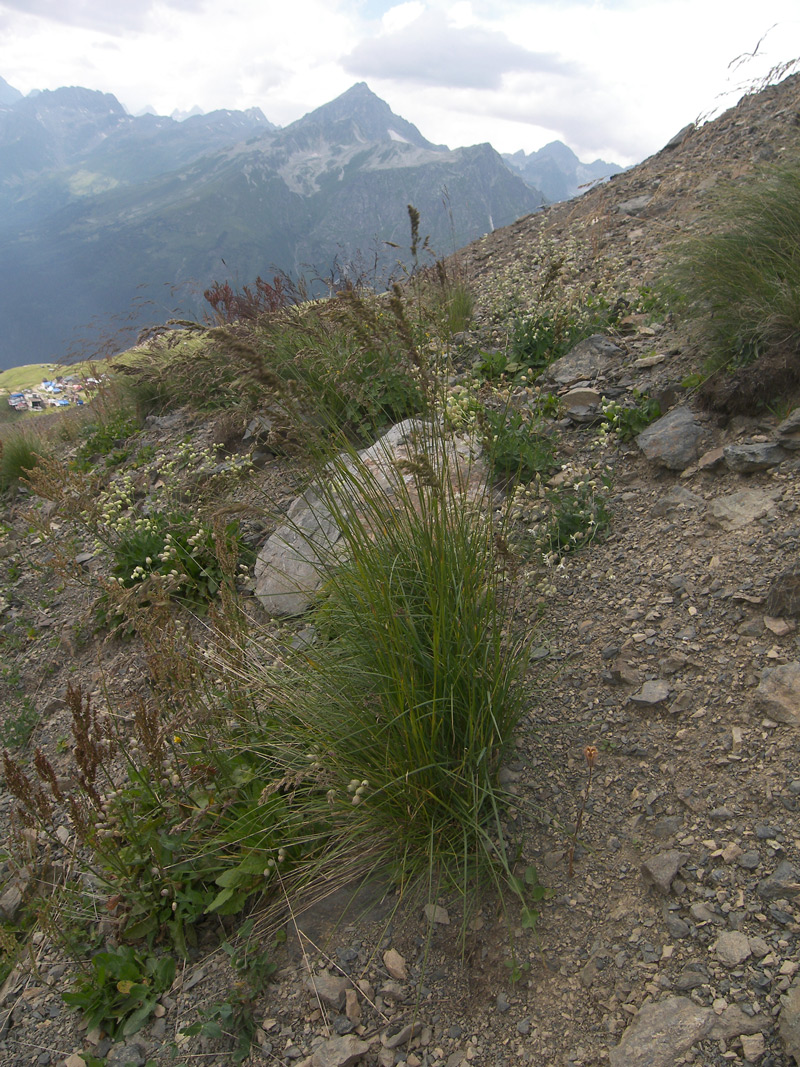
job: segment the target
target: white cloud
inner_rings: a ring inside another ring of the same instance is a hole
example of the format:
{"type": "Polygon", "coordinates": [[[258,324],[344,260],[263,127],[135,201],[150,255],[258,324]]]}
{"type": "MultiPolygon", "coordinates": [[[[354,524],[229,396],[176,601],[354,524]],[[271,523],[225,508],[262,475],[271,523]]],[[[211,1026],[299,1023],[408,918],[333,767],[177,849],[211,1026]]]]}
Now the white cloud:
{"type": "Polygon", "coordinates": [[[650,0],[333,0],[306,0],[293,6],[281,0],[59,0],[0,0],[0,75],[21,91],[79,84],[113,93],[133,112],[151,103],[157,111],[260,107],[271,121],[284,125],[345,91],[355,80],[368,80],[370,87],[433,142],[455,145],[489,141],[502,151],[533,150],[556,138],[566,141],[584,158],[600,154],[621,162],[634,162],[660,147],[680,127],[715,105],[717,93],[747,81],[781,60],[800,55],[800,17],[794,0],[650,0]],[[755,49],[760,37],[776,23],[753,59],[732,73],[727,66],[736,56],[755,49]]]}
{"type": "Polygon", "coordinates": [[[387,79],[392,81],[453,88],[500,89],[507,73],[522,70],[549,77],[563,76],[574,72],[573,65],[553,54],[532,51],[513,42],[501,31],[474,25],[457,27],[451,24],[441,11],[429,10],[391,32],[361,41],[352,52],[341,59],[345,69],[358,77],[387,79]]]}

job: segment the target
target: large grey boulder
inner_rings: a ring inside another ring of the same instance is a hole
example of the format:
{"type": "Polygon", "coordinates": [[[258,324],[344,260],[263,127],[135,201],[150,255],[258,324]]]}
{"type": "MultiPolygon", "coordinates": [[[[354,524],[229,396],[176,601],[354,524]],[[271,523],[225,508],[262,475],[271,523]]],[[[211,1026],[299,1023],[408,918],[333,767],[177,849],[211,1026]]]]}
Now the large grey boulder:
{"type": "MultiPolygon", "coordinates": [[[[301,614],[308,609],[331,564],[341,557],[344,547],[336,513],[347,515],[351,520],[369,522],[369,506],[358,500],[358,487],[366,482],[370,493],[384,493],[389,504],[401,495],[414,499],[414,467],[420,456],[429,459],[423,443],[434,431],[421,420],[407,419],[393,427],[371,446],[358,452],[356,457],[341,457],[326,466],[321,477],[327,480],[325,487],[318,481],[292,503],[283,522],[260,550],[255,566],[255,593],[264,608],[273,615],[288,616],[301,614]]],[[[486,485],[487,468],[474,439],[452,436],[442,453],[442,464],[451,480],[468,499],[478,496],[486,485]]]]}
{"type": "Polygon", "coordinates": [[[616,1048],[609,1051],[610,1067],[674,1067],[683,1062],[683,1054],[696,1043],[707,1038],[729,1040],[740,1035],[760,1033],[771,1022],[762,1015],[746,1016],[736,1004],[728,1006],[718,1017],[713,1009],[696,1004],[686,997],[673,996],[657,1002],[646,1004],[640,1009],[616,1048]]]}
{"type": "Polygon", "coordinates": [[[762,671],[760,683],[755,692],[755,697],[766,709],[771,718],[779,722],[800,727],[800,661],[795,660],[772,668],[767,668],[762,671]]]}
{"type": "Polygon", "coordinates": [[[691,410],[684,406],[677,406],[649,426],[637,436],[636,443],[649,461],[672,470],[683,471],[697,460],[700,453],[699,445],[704,433],[703,428],[691,410]]]}
{"type": "Polygon", "coordinates": [[[762,471],[779,465],[786,457],[786,452],[778,445],[773,442],[759,442],[748,444],[730,445],[724,446],[723,453],[725,465],[731,470],[737,473],[748,474],[762,471]]]}
{"type": "Polygon", "coordinates": [[[783,448],[794,451],[800,449],[800,407],[794,409],[786,419],[778,426],[776,431],[778,442],[783,448]]]}
{"type": "Polygon", "coordinates": [[[785,995],[781,999],[780,1021],[779,1026],[780,1034],[786,1053],[794,1059],[796,1063],[800,1064],[800,979],[795,979],[785,995]]]}

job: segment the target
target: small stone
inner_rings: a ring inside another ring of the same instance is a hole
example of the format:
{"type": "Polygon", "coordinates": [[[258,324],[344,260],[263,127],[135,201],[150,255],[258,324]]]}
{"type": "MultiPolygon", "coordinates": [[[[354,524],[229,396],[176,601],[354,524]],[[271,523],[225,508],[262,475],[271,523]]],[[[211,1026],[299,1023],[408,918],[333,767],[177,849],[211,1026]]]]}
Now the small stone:
{"type": "Polygon", "coordinates": [[[634,703],[649,706],[654,706],[665,702],[669,697],[671,689],[668,683],[664,681],[655,680],[646,682],[638,693],[631,695],[629,700],[634,703]]]}
{"type": "Polygon", "coordinates": [[[369,1043],[361,1040],[354,1035],[333,1037],[323,1042],[313,1053],[311,1059],[311,1067],[349,1067],[357,1062],[370,1048],[369,1043]]]}
{"type": "Polygon", "coordinates": [[[146,1050],[144,1045],[138,1042],[132,1043],[121,1043],[113,1046],[106,1056],[106,1067],[144,1067],[146,1060],[146,1050]]]}
{"type": "Polygon", "coordinates": [[[666,917],[665,921],[667,929],[671,937],[677,940],[683,939],[689,935],[690,931],[689,925],[679,917],[669,913],[666,917]]]}
{"type": "Polygon", "coordinates": [[[646,859],[641,866],[642,873],[646,880],[652,884],[658,891],[666,895],[670,892],[671,885],[681,865],[689,858],[687,854],[674,849],[671,849],[646,859]]]}
{"type": "Polygon", "coordinates": [[[333,976],[326,972],[321,973],[306,980],[306,988],[324,1004],[340,1012],[344,1006],[346,991],[351,985],[350,980],[345,977],[333,976]]]}
{"type": "Polygon", "coordinates": [[[384,1047],[388,1049],[395,1049],[405,1044],[420,1033],[423,1027],[422,1022],[413,1022],[402,1025],[391,1026],[381,1034],[381,1042],[384,1047]]]}
{"type": "Polygon", "coordinates": [[[745,1061],[754,1062],[760,1058],[765,1052],[765,1039],[762,1033],[750,1035],[742,1035],[740,1039],[742,1047],[742,1051],[745,1061]]]}
{"type": "Polygon", "coordinates": [[[722,858],[724,862],[730,864],[736,861],[742,854],[743,849],[735,842],[730,842],[722,851],[722,858]]]}
{"type": "Polygon", "coordinates": [[[5,890],[0,898],[0,919],[7,922],[13,922],[23,902],[23,894],[20,888],[17,884],[12,884],[5,890]]]}
{"type": "Polygon", "coordinates": [[[797,895],[800,890],[800,884],[797,871],[789,861],[784,860],[780,863],[773,873],[759,882],[757,888],[758,895],[764,900],[773,900],[797,895]]]}
{"type": "Polygon", "coordinates": [[[763,621],[766,628],[776,636],[783,637],[793,632],[796,628],[796,624],[795,619],[777,618],[765,615],[763,621]]]}
{"type": "Polygon", "coordinates": [[[76,1053],[75,1053],[64,1059],[63,1067],[86,1067],[86,1062],[82,1056],[76,1053]]]}
{"type": "Polygon", "coordinates": [[[362,1010],[359,998],[355,989],[350,988],[345,991],[345,1013],[347,1017],[353,1024],[357,1025],[361,1022],[362,1010]]]}
{"type": "Polygon", "coordinates": [[[726,806],[721,806],[711,810],[709,816],[712,820],[721,822],[733,818],[735,813],[732,809],[726,806]]]}
{"type": "Polygon", "coordinates": [[[383,958],[384,964],[388,973],[393,978],[400,981],[405,981],[408,976],[406,963],[403,957],[394,949],[389,949],[384,953],[383,958]]]}
{"type": "Polygon", "coordinates": [[[524,1019],[519,1021],[516,1026],[517,1032],[521,1035],[525,1036],[530,1034],[531,1028],[531,1023],[529,1019],[524,1019]]]}
{"type": "Polygon", "coordinates": [[[756,870],[760,864],[760,855],[757,850],[748,850],[739,855],[737,862],[740,867],[749,870],[756,870]]]}
{"type": "Polygon", "coordinates": [[[749,939],[750,945],[751,953],[755,958],[760,959],[768,955],[771,950],[767,942],[762,937],[752,937],[749,939]]]}
{"type": "Polygon", "coordinates": [[[424,913],[429,922],[445,925],[450,925],[450,920],[449,915],[446,909],[438,905],[429,903],[424,906],[424,913]]]}
{"type": "Polygon", "coordinates": [[[718,960],[726,967],[736,967],[751,955],[749,939],[746,935],[738,931],[726,931],[721,934],[715,943],[714,950],[718,960]]]}
{"type": "Polygon", "coordinates": [[[675,988],[682,992],[687,992],[700,987],[708,982],[708,976],[699,971],[687,969],[680,973],[675,980],[675,988]]]}
{"type": "Polygon", "coordinates": [[[792,450],[800,449],[800,407],[794,409],[785,420],[778,425],[776,432],[778,439],[783,447],[792,450]]]}
{"type": "Polygon", "coordinates": [[[500,991],[496,998],[496,1007],[499,1013],[503,1014],[510,1010],[511,1005],[505,992],[500,991]]]}

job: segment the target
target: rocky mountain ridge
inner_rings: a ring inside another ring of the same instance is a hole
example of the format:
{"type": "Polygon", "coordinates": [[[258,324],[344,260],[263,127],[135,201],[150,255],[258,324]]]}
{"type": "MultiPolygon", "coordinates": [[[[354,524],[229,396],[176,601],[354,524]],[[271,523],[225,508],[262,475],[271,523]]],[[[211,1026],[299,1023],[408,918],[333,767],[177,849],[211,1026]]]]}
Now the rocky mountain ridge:
{"type": "Polygon", "coordinates": [[[377,284],[396,268],[397,248],[408,246],[408,203],[416,205],[433,248],[447,250],[537,208],[544,200],[487,145],[453,150],[432,144],[360,82],[335,100],[279,131],[256,109],[190,117],[181,122],[148,115],[132,118],[111,95],[75,88],[44,92],[0,105],[0,282],[8,294],[6,327],[0,349],[0,368],[55,358],[86,357],[99,347],[115,351],[142,326],[169,317],[201,317],[206,309],[201,295],[215,280],[239,286],[279,271],[313,277],[373,270],[377,284]]]}
{"type": "Polygon", "coordinates": [[[502,155],[507,163],[524,177],[527,182],[541,191],[551,203],[574,198],[591,186],[621,172],[624,167],[598,159],[590,163],[582,163],[571,149],[558,140],[547,144],[537,151],[527,154],[523,151],[502,155]]]}
{"type": "MultiPolygon", "coordinates": [[[[530,625],[534,652],[530,707],[505,774],[520,803],[509,815],[524,854],[549,890],[535,935],[519,926],[511,943],[506,916],[484,903],[460,936],[458,895],[442,892],[432,913],[413,908],[387,919],[376,900],[358,902],[342,921],[343,899],[318,904],[302,917],[278,960],[277,980],[260,1002],[251,1062],[374,1067],[511,1067],[520,1063],[564,1067],[725,1067],[728,1063],[784,1067],[800,1060],[800,782],[796,761],[800,706],[797,586],[800,500],[799,393],[778,398],[780,409],[721,419],[702,410],[682,382],[703,360],[699,344],[678,321],[630,316],[618,333],[570,354],[538,383],[560,397],[559,446],[568,475],[609,467],[611,535],[562,560],[543,588],[518,574],[519,625],[530,625]],[[636,445],[599,435],[590,411],[604,398],[631,396],[633,389],[661,397],[667,418],[636,445]],[[571,832],[584,794],[587,798],[573,876],[569,877],[571,832]],[[598,748],[591,792],[583,752],[588,744],[598,748]]],[[[604,283],[608,275],[647,281],[664,269],[676,238],[703,230],[720,182],[746,180],[764,159],[798,159],[800,78],[792,78],[755,96],[579,200],[550,207],[462,250],[457,261],[477,293],[481,344],[503,341],[490,314],[494,286],[515,271],[531,279],[545,245],[563,251],[571,274],[604,283]]],[[[222,952],[193,959],[162,1003],[163,1013],[127,1043],[82,1031],[59,997],[69,967],[45,934],[34,946],[35,965],[16,970],[0,995],[1,1048],[9,1067],[38,1063],[80,1067],[88,1051],[114,1065],[170,1062],[173,1034],[235,981],[229,960],[222,952]]],[[[105,680],[130,690],[144,670],[130,650],[70,647],[75,600],[63,591],[38,608],[38,567],[49,546],[33,543],[21,503],[7,511],[1,561],[9,600],[0,622],[18,628],[32,611],[44,635],[15,661],[20,684],[44,717],[34,739],[56,758],[65,720],[63,685],[74,675],[99,689],[98,659],[103,656],[105,680]]],[[[146,443],[166,459],[188,433],[200,442],[213,440],[214,426],[184,412],[149,422],[146,443]]],[[[202,1037],[181,1053],[201,1054],[215,1067],[231,1063],[229,1050],[202,1037]]],[[[283,485],[287,507],[295,492],[276,462],[261,473],[283,485]]],[[[5,700],[14,701],[11,676],[5,676],[5,700]]]]}

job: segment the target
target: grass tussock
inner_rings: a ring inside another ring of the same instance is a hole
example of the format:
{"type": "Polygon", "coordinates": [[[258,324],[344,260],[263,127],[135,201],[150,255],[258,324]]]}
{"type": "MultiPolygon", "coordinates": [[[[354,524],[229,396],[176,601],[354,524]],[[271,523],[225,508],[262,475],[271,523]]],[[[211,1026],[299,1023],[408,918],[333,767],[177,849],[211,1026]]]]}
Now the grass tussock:
{"type": "MultiPolygon", "coordinates": [[[[687,313],[696,320],[708,356],[708,372],[734,373],[759,360],[763,378],[769,378],[773,370],[788,370],[787,358],[796,364],[800,342],[800,168],[794,165],[768,169],[753,181],[728,188],[716,201],[714,231],[684,247],[670,278],[685,301],[687,313]]],[[[741,402],[752,407],[749,390],[741,402]]],[[[795,369],[795,379],[800,381],[800,369],[795,369]]]]}
{"type": "Polygon", "coordinates": [[[8,429],[0,438],[0,490],[15,490],[39,464],[44,456],[48,455],[51,449],[47,439],[26,421],[24,426],[16,425],[8,429]]]}
{"type": "Polygon", "coordinates": [[[419,424],[416,449],[391,480],[391,493],[372,469],[353,460],[337,462],[334,476],[320,486],[321,499],[343,535],[325,569],[324,595],[313,616],[320,640],[302,657],[305,667],[289,679],[268,670],[262,683],[257,668],[251,680],[280,702],[279,718],[302,746],[324,759],[331,783],[326,798],[334,808],[357,809],[360,832],[383,841],[383,859],[400,865],[405,875],[418,874],[434,860],[453,880],[474,875],[484,862],[498,860],[495,819],[503,805],[496,776],[521,710],[520,682],[525,663],[521,644],[508,635],[508,600],[497,546],[501,541],[484,470],[470,457],[469,443],[446,438],[430,424],[419,424]]]}

